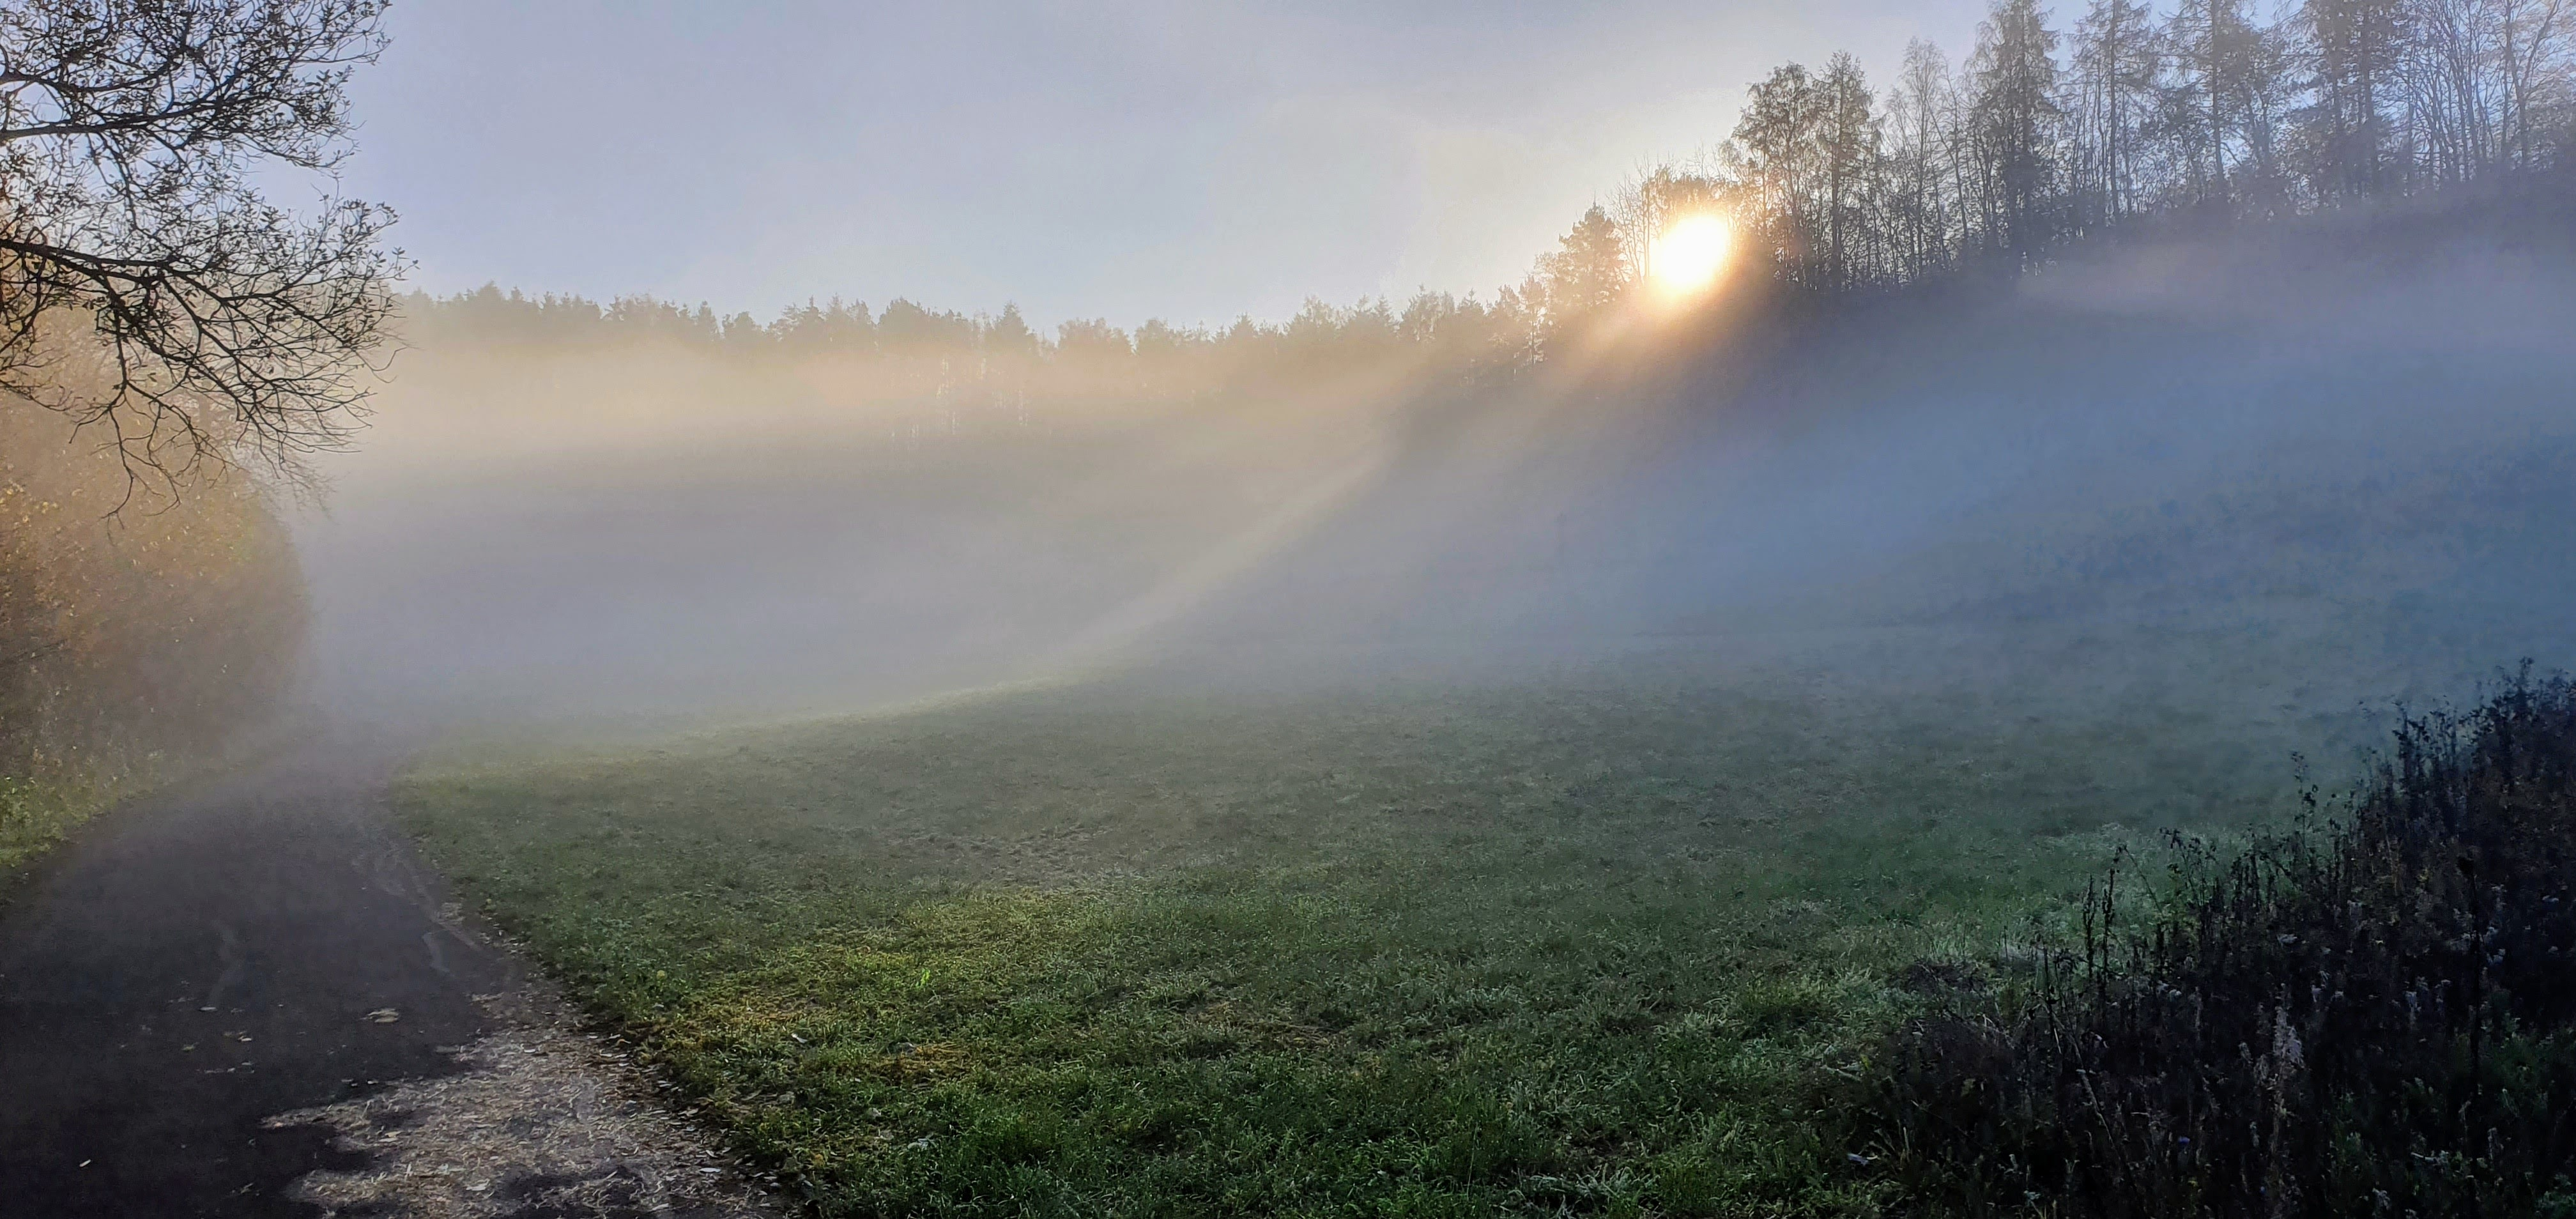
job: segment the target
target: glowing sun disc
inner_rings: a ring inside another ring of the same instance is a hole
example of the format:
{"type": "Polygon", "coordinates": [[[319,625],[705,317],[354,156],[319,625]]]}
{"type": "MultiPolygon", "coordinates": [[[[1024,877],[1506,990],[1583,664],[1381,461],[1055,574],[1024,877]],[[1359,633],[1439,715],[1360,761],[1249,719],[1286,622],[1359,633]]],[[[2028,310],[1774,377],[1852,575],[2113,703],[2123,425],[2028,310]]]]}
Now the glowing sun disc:
{"type": "Polygon", "coordinates": [[[1676,294],[1696,293],[1711,285],[1723,269],[1731,246],[1731,230],[1722,218],[1705,214],[1686,217],[1673,224],[1653,244],[1651,266],[1653,278],[1665,291],[1676,294]]]}

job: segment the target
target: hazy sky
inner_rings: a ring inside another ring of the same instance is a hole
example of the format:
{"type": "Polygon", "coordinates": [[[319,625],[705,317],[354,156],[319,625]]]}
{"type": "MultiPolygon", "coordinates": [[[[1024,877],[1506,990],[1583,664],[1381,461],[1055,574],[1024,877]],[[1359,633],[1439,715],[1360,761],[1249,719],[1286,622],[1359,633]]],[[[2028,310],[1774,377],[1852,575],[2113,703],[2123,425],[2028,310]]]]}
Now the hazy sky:
{"type": "Polygon", "coordinates": [[[1516,278],[1588,204],[1646,161],[1688,155],[1726,135],[1746,84],[1775,63],[1853,49],[1883,92],[1907,37],[1920,33],[1962,56],[1980,9],[1975,0],[1903,5],[1884,0],[1616,0],[1610,3],[1356,3],[848,4],[806,0],[405,0],[392,13],[393,49],[356,84],[363,151],[346,176],[352,193],[395,204],[420,286],[445,293],[485,282],[606,297],[640,291],[767,316],[785,303],[837,294],[878,304],[893,296],[972,311],[1016,301],[1043,325],[1071,316],[1222,322],[1241,312],[1275,319],[1312,293],[1337,302],[1428,287],[1485,291],[1516,278]]]}

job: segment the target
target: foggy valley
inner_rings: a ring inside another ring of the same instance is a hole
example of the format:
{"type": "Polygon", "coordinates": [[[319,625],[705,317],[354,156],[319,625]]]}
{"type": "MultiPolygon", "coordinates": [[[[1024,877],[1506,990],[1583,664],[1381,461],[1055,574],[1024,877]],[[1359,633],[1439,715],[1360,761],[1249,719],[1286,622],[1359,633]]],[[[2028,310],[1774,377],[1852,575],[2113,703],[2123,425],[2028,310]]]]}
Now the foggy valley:
{"type": "MultiPolygon", "coordinates": [[[[2134,654],[2168,631],[2227,641],[2257,622],[2332,652],[2281,651],[2276,660],[2344,701],[2461,695],[2499,664],[2565,649],[2552,583],[2566,454],[2557,438],[2576,319],[2563,243],[2535,249],[2501,232],[2380,233],[2321,225],[2253,236],[2165,236],[2067,263],[2002,289],[1964,288],[1869,303],[1847,318],[1754,321],[1742,335],[1649,335],[1651,372],[1613,363],[1474,394],[1407,373],[1346,396],[1026,416],[1024,405],[868,403],[857,369],[659,345],[406,351],[369,424],[374,443],[322,460],[330,496],[297,525],[316,617],[313,697],[331,714],[414,723],[726,719],[841,709],[1118,664],[1313,678],[1318,663],[1359,676],[1406,659],[1510,681],[1580,657],[1662,649],[1705,656],[1796,655],[1831,668],[1840,639],[1914,630],[1925,640],[2097,636],[2082,666],[2110,674],[2189,662],[2134,654]],[[2376,239],[2398,248],[2355,266],[2340,250],[2376,239]]],[[[1990,680],[2011,658],[1978,652],[1948,676],[1990,680]]]]}
{"type": "Polygon", "coordinates": [[[2560,1215],[2576,1207],[2576,619],[2576,8],[2559,0],[2207,0],[1664,12],[1186,10],[884,12],[389,8],[378,0],[0,0],[0,1195],[41,1215],[2560,1215]],[[595,148],[542,157],[472,115],[538,101],[741,177],[736,201],[595,148]],[[732,143],[720,115],[635,91],[652,66],[704,60],[703,85],[781,106],[732,143]],[[1415,281],[1528,214],[1546,235],[1472,264],[1529,268],[1504,284],[1415,281]],[[1650,30],[1727,31],[1723,97],[1650,30]],[[826,84],[796,71],[862,48],[922,62],[826,84]],[[1601,161],[1688,118],[1702,151],[1601,161]],[[1195,321],[1135,309],[1150,294],[1232,311],[1195,321]],[[1385,132],[1430,151],[1381,165],[1385,132]]]}

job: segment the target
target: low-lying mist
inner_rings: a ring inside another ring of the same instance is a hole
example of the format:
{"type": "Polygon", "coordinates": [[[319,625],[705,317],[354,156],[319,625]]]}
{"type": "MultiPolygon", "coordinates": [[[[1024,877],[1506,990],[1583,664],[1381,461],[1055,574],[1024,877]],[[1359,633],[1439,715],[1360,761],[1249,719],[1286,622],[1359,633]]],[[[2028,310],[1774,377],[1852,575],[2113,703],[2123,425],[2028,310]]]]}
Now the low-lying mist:
{"type": "Polygon", "coordinates": [[[2082,253],[2006,286],[1961,284],[1827,307],[1737,289],[1696,315],[1636,315],[1509,382],[1461,376],[1434,360],[1397,361],[1343,378],[1226,385],[1134,403],[891,402],[824,365],[649,348],[427,339],[403,355],[357,450],[328,459],[329,503],[296,530],[314,600],[313,696],[333,715],[402,730],[468,724],[671,723],[852,709],[961,688],[1139,665],[1233,683],[1413,673],[1512,681],[1610,657],[1663,654],[1842,673],[1867,683],[2033,684],[2102,699],[2226,678],[2238,702],[2307,706],[2464,689],[2500,663],[2576,655],[2561,607],[2576,584],[2565,523],[2576,506],[2576,282],[2565,247],[2422,218],[2170,235],[2082,253]]]}

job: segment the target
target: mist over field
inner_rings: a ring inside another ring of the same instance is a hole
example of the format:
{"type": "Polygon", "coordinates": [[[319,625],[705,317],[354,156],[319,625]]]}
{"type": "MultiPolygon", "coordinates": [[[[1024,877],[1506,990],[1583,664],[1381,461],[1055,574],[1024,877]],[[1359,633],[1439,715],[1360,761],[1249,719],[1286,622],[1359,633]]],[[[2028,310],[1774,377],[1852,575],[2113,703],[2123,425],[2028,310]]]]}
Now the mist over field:
{"type": "Polygon", "coordinates": [[[2153,652],[2158,633],[2264,631],[2336,699],[2461,692],[2500,663],[2565,651],[2562,566],[2576,299],[2563,247],[2395,220],[2210,237],[2162,235],[2071,261],[2020,283],[1899,296],[1836,316],[1765,317],[1742,301],[1695,328],[1648,317],[1623,351],[1472,396],[1417,376],[1206,405],[924,421],[832,378],[670,347],[598,353],[458,342],[404,351],[362,448],[329,461],[330,502],[297,525],[316,615],[314,693],[331,710],[399,724],[518,720],[671,722],[863,707],[935,692],[1141,662],[1279,679],[1422,665],[1501,678],[1645,648],[1862,669],[1897,647],[1912,679],[1969,677],[2089,637],[2088,651],[2048,663],[2054,681],[2212,680],[2153,652]]]}
{"type": "Polygon", "coordinates": [[[0,0],[0,1199],[43,1215],[1464,1217],[1643,1219],[2566,1219],[2576,1205],[2576,215],[2576,0],[2087,0],[2079,6],[1488,5],[723,7],[356,0],[0,0]]]}
{"type": "MultiPolygon", "coordinates": [[[[1134,398],[1067,402],[1020,391],[873,392],[825,356],[424,344],[377,424],[403,448],[336,467],[333,514],[298,526],[315,613],[316,694],[338,719],[440,744],[395,793],[435,857],[829,1212],[940,1206],[966,1195],[1242,1210],[1415,1188],[1516,1213],[1789,1214],[1978,1213],[1985,1191],[2054,1189],[2101,1214],[2201,1214],[2171,1200],[2251,1164],[2433,1193],[2416,1168],[2363,1167],[2321,1134],[2224,1137],[2301,1060],[2320,1064],[2305,1106],[2438,1074],[2492,1007],[2411,1024],[2463,965],[2431,928],[2474,917],[2541,935],[2564,879],[2452,888],[2472,857],[2553,876],[2556,804],[2516,802],[2559,763],[2576,696],[2515,666],[2575,655],[2576,274],[2563,202],[2145,229],[2026,273],[1827,300],[1742,282],[1684,312],[1615,308],[1506,378],[1442,354],[1439,325],[1313,309],[1316,350],[1378,353],[1321,376],[1293,360],[1196,381],[1153,364],[1134,398]],[[2065,1100],[2117,1063],[2139,1061],[2117,1109],[2065,1100]],[[2315,981],[2308,1009],[2279,998],[2282,973],[2315,981]],[[2475,719],[2413,718],[2492,696],[2475,719]]],[[[2479,1101],[2515,1130],[2480,1188],[2537,1189],[2574,1076],[2548,1068],[2479,1101]]],[[[2443,1119],[2405,1106],[2279,1127],[2411,1138],[2443,1119]]],[[[2524,965],[2513,1003],[2554,1004],[2564,987],[2524,965]]]]}

